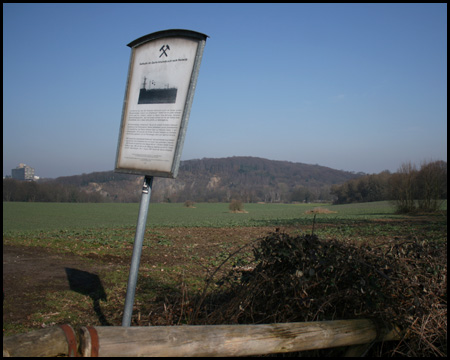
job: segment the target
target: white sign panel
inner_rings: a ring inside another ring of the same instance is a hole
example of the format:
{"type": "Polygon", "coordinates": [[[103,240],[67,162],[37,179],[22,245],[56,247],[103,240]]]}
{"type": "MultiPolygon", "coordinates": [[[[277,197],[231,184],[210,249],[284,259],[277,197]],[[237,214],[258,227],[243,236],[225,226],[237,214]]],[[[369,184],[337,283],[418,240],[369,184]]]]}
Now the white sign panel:
{"type": "Polygon", "coordinates": [[[163,177],[176,177],[193,97],[203,50],[207,35],[187,30],[168,30],[151,34],[136,40],[128,45],[132,50],[118,145],[115,171],[163,177]]]}

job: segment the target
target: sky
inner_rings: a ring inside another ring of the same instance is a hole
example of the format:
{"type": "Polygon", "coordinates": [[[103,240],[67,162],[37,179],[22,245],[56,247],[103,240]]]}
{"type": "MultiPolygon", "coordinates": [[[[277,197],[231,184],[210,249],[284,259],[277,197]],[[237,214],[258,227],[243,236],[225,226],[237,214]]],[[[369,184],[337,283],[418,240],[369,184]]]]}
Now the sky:
{"type": "Polygon", "coordinates": [[[386,170],[394,172],[406,161],[418,165],[425,161],[447,160],[447,4],[117,4],[3,4],[3,177],[21,162],[33,167],[37,176],[52,178],[114,169],[131,48],[126,44],[144,35],[167,29],[188,29],[208,35],[202,61],[181,159],[221,158],[235,156],[248,156],[326,166],[335,169],[373,174],[386,170]]]}

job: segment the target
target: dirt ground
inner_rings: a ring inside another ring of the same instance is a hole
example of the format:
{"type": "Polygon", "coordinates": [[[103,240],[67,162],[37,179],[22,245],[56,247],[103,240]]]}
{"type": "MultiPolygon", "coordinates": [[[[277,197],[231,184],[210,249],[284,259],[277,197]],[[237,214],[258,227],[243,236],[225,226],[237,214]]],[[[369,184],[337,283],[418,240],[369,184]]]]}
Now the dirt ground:
{"type": "Polygon", "coordinates": [[[30,315],[39,310],[46,295],[50,291],[69,290],[70,286],[67,276],[66,269],[79,269],[96,275],[100,270],[113,267],[112,266],[101,262],[93,262],[74,255],[58,253],[39,247],[33,247],[11,246],[5,245],[3,248],[3,276],[4,306],[5,304],[5,298],[8,305],[3,314],[3,323],[20,322],[29,318],[30,315]]]}
{"type": "MultiPolygon", "coordinates": [[[[42,310],[42,306],[49,292],[54,292],[68,290],[80,291],[77,284],[81,282],[82,291],[88,292],[90,286],[95,287],[97,282],[102,281],[98,276],[107,271],[113,271],[120,267],[129,266],[131,260],[129,254],[121,256],[103,256],[99,254],[91,254],[82,256],[39,247],[32,247],[3,245],[3,323],[23,325],[30,322],[30,316],[42,310]]],[[[169,247],[159,246],[152,247],[150,251],[143,251],[140,264],[162,264],[169,265],[174,263],[183,264],[189,269],[191,260],[179,250],[187,243],[195,247],[195,254],[200,258],[213,255],[220,251],[220,245],[225,243],[239,245],[266,235],[276,229],[271,227],[247,228],[238,229],[234,228],[214,229],[210,228],[170,229],[158,230],[158,234],[163,236],[172,242],[173,246],[169,247]]]]}

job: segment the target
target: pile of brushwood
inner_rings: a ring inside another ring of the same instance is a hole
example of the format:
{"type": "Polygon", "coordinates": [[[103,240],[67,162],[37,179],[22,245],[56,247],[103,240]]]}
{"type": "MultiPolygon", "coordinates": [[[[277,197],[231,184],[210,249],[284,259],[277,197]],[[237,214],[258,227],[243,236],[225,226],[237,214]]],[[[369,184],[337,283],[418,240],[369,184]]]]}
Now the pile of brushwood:
{"type": "MultiPolygon", "coordinates": [[[[250,266],[233,268],[230,272],[220,277],[214,292],[201,298],[195,322],[207,324],[251,324],[316,321],[363,318],[373,318],[388,324],[396,324],[406,333],[401,341],[375,344],[368,354],[372,356],[447,356],[447,242],[435,243],[413,239],[401,242],[397,240],[377,246],[357,246],[333,240],[322,241],[315,235],[292,236],[278,231],[261,239],[253,245],[254,262],[250,266]]],[[[335,356],[345,349],[327,349],[298,355],[335,356]]]]}

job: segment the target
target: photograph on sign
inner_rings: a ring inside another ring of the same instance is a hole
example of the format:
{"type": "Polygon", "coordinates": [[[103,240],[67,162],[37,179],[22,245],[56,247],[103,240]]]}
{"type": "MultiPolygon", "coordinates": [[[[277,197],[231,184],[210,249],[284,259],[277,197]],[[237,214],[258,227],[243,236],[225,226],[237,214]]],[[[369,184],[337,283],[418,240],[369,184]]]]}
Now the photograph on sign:
{"type": "Polygon", "coordinates": [[[186,103],[188,99],[189,91],[193,92],[192,79],[198,53],[199,41],[185,37],[168,36],[151,40],[132,48],[132,52],[123,112],[116,162],[116,171],[166,177],[175,177],[174,171],[177,152],[177,147],[182,146],[184,139],[184,134],[179,132],[188,117],[186,103]]]}

